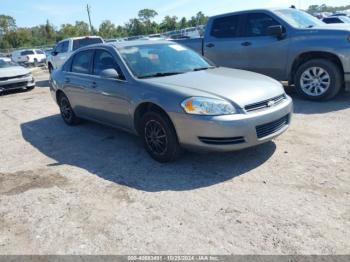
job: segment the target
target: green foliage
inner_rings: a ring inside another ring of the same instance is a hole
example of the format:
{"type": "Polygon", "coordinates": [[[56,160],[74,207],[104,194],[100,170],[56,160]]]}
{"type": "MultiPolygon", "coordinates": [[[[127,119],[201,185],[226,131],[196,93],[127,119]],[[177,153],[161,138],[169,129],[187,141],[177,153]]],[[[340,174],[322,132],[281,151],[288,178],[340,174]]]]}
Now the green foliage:
{"type": "Polygon", "coordinates": [[[322,12],[329,12],[333,13],[339,11],[349,10],[350,9],[350,5],[336,7],[330,6],[325,5],[327,4],[323,4],[321,5],[313,5],[309,6],[309,7],[306,11],[312,14],[322,12]]]}
{"type": "Polygon", "coordinates": [[[143,9],[138,12],[137,17],[131,19],[122,26],[113,24],[110,20],[104,20],[97,29],[93,28],[90,32],[88,23],[81,21],[76,21],[75,24],[63,24],[57,29],[47,20],[45,24],[36,26],[29,28],[17,28],[15,20],[12,16],[0,15],[0,49],[6,49],[24,47],[30,47],[48,45],[52,45],[61,40],[70,37],[90,35],[99,35],[104,38],[112,38],[151,34],[155,33],[168,31],[205,24],[207,21],[208,17],[201,12],[199,12],[188,20],[184,17],[179,20],[177,16],[167,16],[159,23],[155,22],[154,19],[158,14],[155,10],[149,9],[143,9]]]}

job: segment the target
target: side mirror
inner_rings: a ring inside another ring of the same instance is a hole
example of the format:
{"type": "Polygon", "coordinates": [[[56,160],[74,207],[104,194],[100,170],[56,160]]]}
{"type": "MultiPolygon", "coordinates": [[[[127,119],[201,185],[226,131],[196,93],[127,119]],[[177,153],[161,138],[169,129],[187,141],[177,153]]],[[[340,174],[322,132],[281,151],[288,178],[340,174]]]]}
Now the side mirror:
{"type": "Polygon", "coordinates": [[[278,39],[282,39],[283,37],[283,35],[284,31],[283,26],[279,25],[274,25],[276,26],[272,26],[268,27],[267,31],[269,35],[277,37],[278,39]]]}
{"type": "Polygon", "coordinates": [[[119,74],[118,74],[117,70],[113,69],[115,68],[109,68],[111,69],[106,69],[101,71],[100,76],[100,77],[104,78],[113,79],[117,79],[119,78],[119,74]]]}
{"type": "Polygon", "coordinates": [[[59,53],[57,51],[53,51],[51,52],[52,56],[55,56],[59,53]]]}

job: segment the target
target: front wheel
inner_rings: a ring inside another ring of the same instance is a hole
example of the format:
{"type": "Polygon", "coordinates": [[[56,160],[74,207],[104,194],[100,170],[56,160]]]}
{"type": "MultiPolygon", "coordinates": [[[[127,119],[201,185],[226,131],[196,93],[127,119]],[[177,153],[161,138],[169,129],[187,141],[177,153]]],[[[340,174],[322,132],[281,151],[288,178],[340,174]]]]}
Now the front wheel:
{"type": "Polygon", "coordinates": [[[181,150],[176,133],[175,129],[172,124],[169,118],[164,114],[156,112],[146,112],[142,119],[141,134],[144,145],[146,150],[153,159],[161,163],[171,162],[175,160],[180,156],[181,150]]]}
{"type": "Polygon", "coordinates": [[[301,65],[298,69],[296,73],[295,80],[296,91],[302,96],[307,99],[316,101],[332,99],[334,97],[338,94],[342,86],[343,82],[342,74],[340,68],[334,62],[324,59],[313,59],[301,65]]]}

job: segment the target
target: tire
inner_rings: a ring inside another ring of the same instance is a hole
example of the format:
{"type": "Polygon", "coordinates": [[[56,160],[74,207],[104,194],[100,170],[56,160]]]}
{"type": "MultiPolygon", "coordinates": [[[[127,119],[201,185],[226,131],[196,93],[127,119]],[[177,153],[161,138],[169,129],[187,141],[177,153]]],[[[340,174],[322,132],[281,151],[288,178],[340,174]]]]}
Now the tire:
{"type": "Polygon", "coordinates": [[[53,70],[53,68],[50,62],[48,65],[49,74],[51,75],[51,74],[53,70]]]}
{"type": "Polygon", "coordinates": [[[80,120],[75,114],[66,95],[62,94],[60,94],[58,99],[59,109],[60,107],[61,116],[64,121],[67,125],[72,126],[79,124],[80,120]]]}
{"type": "Polygon", "coordinates": [[[146,150],[153,159],[161,163],[165,163],[174,161],[180,156],[181,152],[181,147],[180,147],[175,129],[172,123],[168,117],[164,113],[158,112],[149,111],[142,116],[141,130],[140,134],[142,137],[143,142],[146,150]]]}
{"type": "Polygon", "coordinates": [[[334,98],[340,91],[342,87],[343,83],[343,78],[341,70],[338,65],[331,61],[326,59],[313,59],[307,62],[306,62],[300,66],[297,70],[295,77],[295,85],[297,93],[308,100],[318,101],[327,100],[334,98]]]}
{"type": "Polygon", "coordinates": [[[30,87],[25,88],[27,89],[25,90],[30,91],[34,89],[35,87],[35,85],[34,85],[30,87]]]}

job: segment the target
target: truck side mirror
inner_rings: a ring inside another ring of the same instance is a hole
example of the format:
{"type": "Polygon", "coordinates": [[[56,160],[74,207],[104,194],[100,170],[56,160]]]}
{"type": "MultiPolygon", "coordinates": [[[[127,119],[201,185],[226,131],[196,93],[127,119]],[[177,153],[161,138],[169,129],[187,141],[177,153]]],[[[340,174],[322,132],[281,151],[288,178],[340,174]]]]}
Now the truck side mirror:
{"type": "Polygon", "coordinates": [[[268,27],[267,31],[269,35],[277,37],[278,39],[282,39],[283,37],[284,29],[282,25],[274,25],[276,26],[272,26],[268,27]]]}

